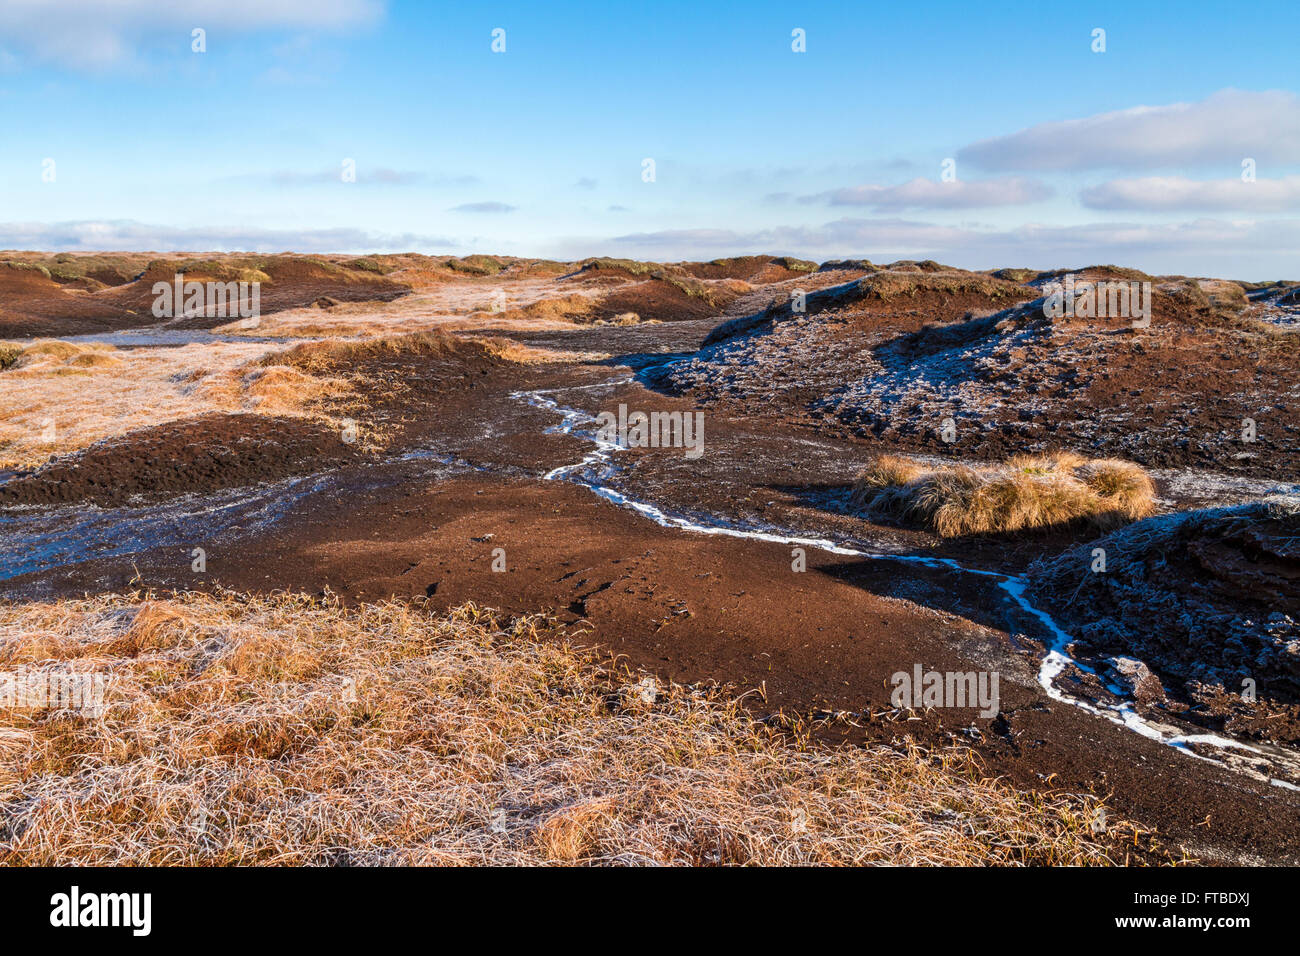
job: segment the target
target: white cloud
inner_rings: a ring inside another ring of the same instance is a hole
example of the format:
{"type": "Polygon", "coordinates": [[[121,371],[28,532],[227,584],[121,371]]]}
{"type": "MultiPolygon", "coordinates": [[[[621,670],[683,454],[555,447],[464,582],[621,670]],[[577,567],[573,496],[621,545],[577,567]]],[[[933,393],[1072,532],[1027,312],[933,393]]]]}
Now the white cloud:
{"type": "Polygon", "coordinates": [[[911,209],[963,209],[1026,204],[1044,200],[1053,194],[1053,189],[1036,180],[1016,177],[1002,179],[942,182],[924,178],[917,178],[903,184],[892,186],[873,185],[843,188],[808,199],[825,199],[832,205],[861,205],[883,212],[911,209]]]}
{"type": "Polygon", "coordinates": [[[48,251],[173,251],[322,252],[409,251],[414,250],[449,249],[457,244],[451,239],[410,233],[384,234],[349,228],[306,230],[213,227],[183,228],[145,224],[131,220],[90,220],[55,223],[0,223],[0,248],[48,251]]]}
{"type": "Polygon", "coordinates": [[[389,234],[350,228],[306,230],[227,227],[185,228],[153,225],[130,220],[47,223],[0,223],[0,249],[111,251],[388,252],[413,251],[431,253],[468,250],[576,259],[603,254],[663,260],[705,259],[750,253],[790,254],[820,260],[862,256],[882,263],[901,258],[932,258],[961,267],[979,269],[1013,266],[1037,268],[1073,268],[1108,262],[1140,268],[1157,275],[1174,273],[1256,280],[1300,277],[1300,218],[1263,220],[1200,219],[1172,224],[1143,224],[1108,221],[1069,226],[1030,223],[1011,229],[955,227],[896,218],[842,218],[817,226],[783,226],[759,230],[682,229],[628,234],[615,237],[574,237],[526,248],[516,241],[482,236],[472,242],[412,233],[389,234]]]}
{"type": "Polygon", "coordinates": [[[987,170],[1059,170],[1105,168],[1148,168],[1220,165],[1238,169],[1243,158],[1255,158],[1259,163],[1300,164],[1300,96],[1286,91],[1255,92],[1229,89],[1220,91],[1201,101],[1160,106],[1142,106],[1066,121],[1042,123],[1008,135],[981,140],[958,152],[958,160],[987,170]]]}
{"type": "Polygon", "coordinates": [[[210,45],[220,32],[243,33],[274,29],[314,30],[347,28],[377,20],[384,12],[384,0],[168,0],[160,3],[155,0],[4,0],[0,5],[0,35],[9,54],[19,61],[52,61],[75,67],[104,67],[125,60],[143,39],[174,34],[178,49],[189,51],[191,30],[197,27],[208,31],[210,45]]]}
{"type": "Polygon", "coordinates": [[[603,253],[664,260],[703,259],[742,254],[790,254],[816,259],[863,257],[882,262],[903,258],[933,258],[956,266],[977,269],[1017,266],[1046,269],[1112,263],[1140,268],[1155,274],[1187,274],[1256,280],[1300,277],[1300,220],[1239,220],[1203,219],[1165,224],[1098,222],[1070,226],[1032,223],[1005,230],[953,227],[895,218],[843,218],[817,226],[785,226],[748,232],[711,229],[685,229],[623,235],[605,240],[571,239],[556,252],[570,257],[603,253]]]}
{"type": "Polygon", "coordinates": [[[1290,176],[1277,179],[1261,179],[1245,183],[1239,178],[1203,181],[1177,177],[1150,177],[1115,180],[1083,190],[1080,194],[1082,204],[1093,209],[1182,211],[1189,210],[1246,210],[1264,212],[1280,212],[1300,209],[1300,176],[1290,176]]]}

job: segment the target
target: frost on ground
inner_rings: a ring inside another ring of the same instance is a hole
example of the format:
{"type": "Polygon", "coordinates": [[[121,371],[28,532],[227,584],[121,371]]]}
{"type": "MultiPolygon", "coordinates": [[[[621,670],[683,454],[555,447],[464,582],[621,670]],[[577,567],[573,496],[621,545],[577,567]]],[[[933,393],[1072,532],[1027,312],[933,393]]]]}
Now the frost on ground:
{"type": "Polygon", "coordinates": [[[1032,565],[1028,574],[1033,598],[1048,607],[1075,639],[1075,655],[1086,658],[1129,657],[1141,660],[1154,675],[1142,690],[1142,702],[1251,736],[1296,743],[1300,701],[1300,499],[1288,498],[1239,506],[1169,514],[1151,518],[1032,565]]]}
{"type": "MultiPolygon", "coordinates": [[[[887,443],[984,459],[1064,447],[1096,456],[1127,458],[1148,466],[1197,467],[1253,476],[1300,475],[1300,355],[1290,334],[1256,318],[1243,293],[1234,298],[1189,279],[1156,282],[1150,328],[1134,328],[1130,319],[1053,318],[1044,313],[1041,299],[1007,306],[1001,289],[982,287],[936,291],[933,284],[945,273],[917,278],[914,290],[881,295],[878,273],[807,299],[805,313],[786,307],[722,325],[695,358],[664,370],[657,383],[705,402],[724,402],[887,443]]],[[[1039,294],[1037,287],[1018,286],[1024,296],[1039,294]]]]}
{"type": "Polygon", "coordinates": [[[92,600],[0,605],[0,657],[7,670],[100,674],[106,686],[95,713],[56,707],[0,707],[0,864],[482,864],[608,863],[641,864],[1099,864],[1112,861],[1108,848],[1136,845],[1136,831],[1110,820],[1105,846],[1090,832],[1100,804],[1093,798],[1026,796],[983,776],[963,752],[814,747],[754,720],[736,701],[614,669],[556,639],[555,624],[538,617],[505,622],[471,605],[441,616],[395,601],[350,608],[305,596],[188,596],[164,599],[107,595],[92,600]]]}

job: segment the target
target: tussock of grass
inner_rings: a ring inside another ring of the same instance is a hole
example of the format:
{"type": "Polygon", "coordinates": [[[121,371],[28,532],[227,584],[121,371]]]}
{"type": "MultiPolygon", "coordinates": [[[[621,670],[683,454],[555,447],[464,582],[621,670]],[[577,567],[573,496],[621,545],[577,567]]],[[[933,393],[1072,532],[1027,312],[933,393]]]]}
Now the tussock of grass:
{"type": "Polygon", "coordinates": [[[609,270],[622,271],[635,276],[646,276],[663,270],[663,264],[622,258],[604,257],[594,257],[583,261],[578,265],[581,269],[591,271],[609,270]]]}
{"type": "Polygon", "coordinates": [[[788,256],[774,258],[772,261],[776,264],[792,271],[803,272],[815,272],[818,268],[818,263],[811,261],[788,256]]]}
{"type": "Polygon", "coordinates": [[[88,346],[56,339],[39,339],[32,343],[24,346],[18,346],[21,358],[15,364],[28,365],[43,359],[58,360],[65,360],[84,353],[92,349],[107,349],[109,346],[88,346]]]}
{"type": "Polygon", "coordinates": [[[452,258],[443,263],[446,268],[453,271],[482,276],[498,275],[507,265],[494,257],[479,254],[458,258],[452,258]]]}
{"type": "Polygon", "coordinates": [[[711,282],[694,278],[689,276],[675,275],[664,272],[655,272],[651,278],[665,282],[689,297],[699,299],[714,308],[720,308],[726,305],[736,294],[749,288],[748,284],[735,280],[721,280],[711,282]]]}
{"type": "Polygon", "coordinates": [[[301,414],[306,406],[328,398],[341,396],[349,391],[346,382],[336,379],[318,377],[295,368],[281,365],[255,368],[243,377],[241,384],[246,404],[251,406],[250,410],[267,415],[290,415],[301,414]]]}
{"type": "Polygon", "coordinates": [[[373,273],[380,275],[384,275],[387,271],[379,261],[372,257],[360,257],[347,263],[348,266],[352,268],[373,273]]]}
{"type": "Polygon", "coordinates": [[[593,296],[579,293],[569,295],[539,299],[519,307],[492,313],[491,307],[478,310],[477,314],[497,317],[502,321],[534,320],[571,322],[590,313],[596,305],[593,296]]]}
{"type": "Polygon", "coordinates": [[[471,336],[467,340],[480,346],[491,356],[517,364],[541,364],[580,361],[584,362],[601,361],[609,357],[607,353],[588,352],[541,348],[527,345],[499,336],[471,336]]]}
{"type": "Polygon", "coordinates": [[[50,270],[47,266],[39,263],[20,260],[11,260],[6,260],[0,261],[0,268],[24,272],[33,272],[38,273],[48,280],[52,278],[50,270]]]}
{"type": "Polygon", "coordinates": [[[119,368],[126,364],[115,355],[117,351],[113,346],[91,343],[81,344],[55,339],[40,339],[27,345],[14,342],[0,342],[0,370],[15,369],[39,369],[57,374],[78,369],[103,368],[119,368]]]}
{"type": "Polygon", "coordinates": [[[443,617],[397,602],[348,608],[304,596],[191,595],[171,599],[107,596],[64,603],[0,603],[0,665],[92,671],[107,676],[106,709],[97,717],[78,711],[0,711],[0,864],[530,864],[563,863],[704,864],[1103,864],[1111,861],[1088,831],[1098,805],[1089,798],[1029,796],[982,777],[968,754],[856,748],[820,749],[756,723],[735,700],[641,679],[547,638],[552,625],[535,617],[506,624],[470,604],[443,617]]]}
{"type": "Polygon", "coordinates": [[[263,363],[294,367],[312,371],[336,369],[342,366],[389,356],[404,355],[444,355],[456,350],[460,340],[440,330],[433,330],[391,335],[379,335],[362,339],[329,339],[299,344],[284,352],[266,356],[263,363]]]}
{"type": "Polygon", "coordinates": [[[853,490],[853,501],[868,514],[918,522],[944,537],[1021,531],[1088,520],[1102,527],[1112,527],[1150,515],[1154,509],[1154,485],[1139,465],[1115,459],[1088,460],[1068,452],[1044,455],[1019,455],[1000,465],[930,467],[905,458],[884,455],[876,459],[859,475],[853,490]]]}
{"type": "Polygon", "coordinates": [[[262,362],[267,365],[285,366],[317,373],[332,370],[337,371],[358,363],[388,356],[408,355],[441,356],[478,349],[490,356],[512,362],[527,363],[566,360],[585,357],[587,353],[563,352],[532,348],[502,337],[469,336],[459,337],[440,330],[434,330],[394,335],[384,335],[358,340],[327,340],[300,344],[287,351],[267,356],[262,362]]]}
{"type": "Polygon", "coordinates": [[[855,291],[858,297],[869,300],[886,301],[905,297],[909,298],[926,295],[977,295],[996,302],[1026,298],[1028,293],[1017,284],[990,276],[956,270],[946,271],[928,271],[917,266],[917,271],[879,272],[858,281],[855,291]]]}

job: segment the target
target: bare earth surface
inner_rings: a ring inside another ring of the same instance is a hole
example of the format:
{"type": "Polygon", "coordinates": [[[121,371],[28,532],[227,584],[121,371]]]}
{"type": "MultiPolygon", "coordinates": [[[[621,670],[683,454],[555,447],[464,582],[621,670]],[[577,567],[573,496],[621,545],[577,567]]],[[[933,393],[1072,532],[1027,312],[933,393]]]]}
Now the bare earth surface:
{"type": "MultiPolygon", "coordinates": [[[[322,391],[311,406],[289,415],[229,404],[123,431],[0,478],[0,590],[14,600],[151,588],[330,591],[353,603],[397,596],[451,609],[468,601],[514,613],[550,612],[578,639],[678,683],[732,685],[760,715],[811,726],[824,742],[971,746],[992,773],[1024,789],[1090,793],[1157,834],[1159,852],[1214,862],[1300,863],[1300,559],[1294,513],[1263,506],[1300,492],[1300,366],[1287,292],[1157,276],[1152,328],[1048,318],[1037,308],[1044,276],[967,273],[932,264],[841,263],[821,271],[765,257],[642,269],[641,264],[436,261],[420,257],[376,257],[381,273],[340,261],[317,266],[260,265],[281,286],[257,331],[278,361],[348,386],[322,391]],[[1073,525],[1019,535],[942,539],[920,528],[874,523],[853,511],[849,491],[856,473],[881,450],[971,462],[1053,447],[1129,459],[1153,469],[1162,513],[1109,541],[1114,575],[1100,582],[1086,572],[1099,530],[1073,525]],[[379,350],[294,366],[282,350],[323,335],[391,335],[445,327],[562,354],[520,361],[500,344],[423,354],[379,350]],[[705,454],[692,459],[673,447],[600,452],[591,419],[622,404],[639,411],[704,411],[705,454]],[[890,704],[891,674],[922,670],[999,672],[1002,692],[995,716],[970,708],[899,709],[890,704]],[[1232,511],[1222,522],[1170,528],[1171,514],[1216,508],[1232,511]],[[344,441],[338,424],[346,417],[373,441],[344,441]],[[1258,697],[1242,701],[1241,678],[1256,680],[1258,697]],[[938,437],[944,418],[955,420],[957,441],[938,437]],[[1244,418],[1256,423],[1257,440],[1241,441],[1244,418]],[[193,549],[204,549],[206,569],[193,571],[193,549]],[[789,308],[794,293],[806,293],[807,311],[789,308]],[[1062,662],[1045,682],[1044,659],[1062,662]]],[[[154,327],[158,323],[100,263],[92,283],[13,268],[0,317],[10,338],[154,327]]],[[[121,351],[171,348],[142,342],[121,351]]]]}

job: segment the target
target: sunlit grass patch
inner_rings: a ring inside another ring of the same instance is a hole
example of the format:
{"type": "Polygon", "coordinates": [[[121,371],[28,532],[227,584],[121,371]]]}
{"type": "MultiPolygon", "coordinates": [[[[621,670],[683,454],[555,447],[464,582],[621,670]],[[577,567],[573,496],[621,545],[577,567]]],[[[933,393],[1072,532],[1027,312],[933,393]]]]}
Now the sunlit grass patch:
{"type": "MultiPolygon", "coordinates": [[[[96,717],[71,710],[0,710],[0,864],[475,864],[616,863],[655,864],[1104,864],[1112,857],[1089,831],[1099,806],[1094,798],[1024,794],[983,775],[968,752],[821,746],[758,722],[732,697],[657,683],[565,644],[556,624],[538,616],[507,621],[472,605],[441,615],[397,601],[352,607],[301,595],[156,597],[140,594],[48,603],[0,603],[0,667],[71,667],[107,675],[103,712],[96,717]]],[[[1112,847],[1131,829],[1111,820],[1112,847]]]]}
{"type": "Polygon", "coordinates": [[[1117,459],[1089,459],[1066,452],[1052,454],[1015,456],[1000,465],[929,465],[896,456],[879,456],[862,471],[853,488],[853,500],[869,515],[916,522],[945,537],[1043,528],[1085,519],[1106,528],[1151,515],[1155,506],[1155,486],[1141,466],[1117,459]]]}

